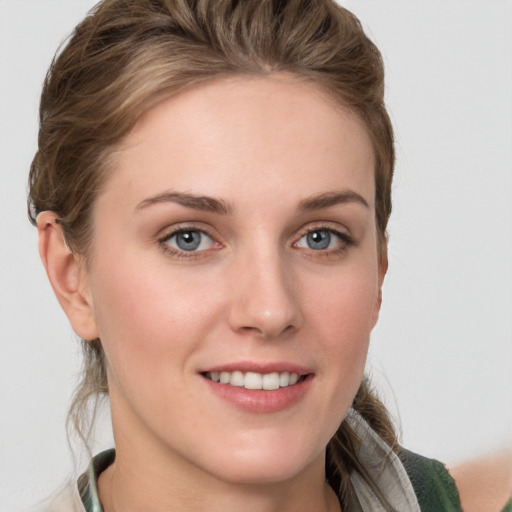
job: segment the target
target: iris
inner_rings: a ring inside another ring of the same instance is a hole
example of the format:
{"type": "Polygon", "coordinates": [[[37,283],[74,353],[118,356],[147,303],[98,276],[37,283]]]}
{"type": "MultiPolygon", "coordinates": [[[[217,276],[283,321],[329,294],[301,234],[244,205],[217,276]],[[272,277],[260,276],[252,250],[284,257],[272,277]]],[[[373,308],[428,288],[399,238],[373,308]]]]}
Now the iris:
{"type": "Polygon", "coordinates": [[[306,240],[309,248],[315,250],[323,250],[327,249],[330,245],[331,239],[331,234],[326,230],[316,230],[307,234],[306,240]]]}
{"type": "Polygon", "coordinates": [[[192,251],[197,250],[201,243],[201,233],[197,231],[184,231],[175,235],[176,244],[179,249],[186,251],[192,251]]]}

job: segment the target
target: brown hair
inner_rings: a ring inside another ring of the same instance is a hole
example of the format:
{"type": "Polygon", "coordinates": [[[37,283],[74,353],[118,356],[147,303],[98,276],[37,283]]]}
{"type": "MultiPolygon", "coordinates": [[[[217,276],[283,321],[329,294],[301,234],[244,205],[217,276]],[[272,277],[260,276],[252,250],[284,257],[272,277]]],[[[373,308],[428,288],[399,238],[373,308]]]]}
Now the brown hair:
{"type": "MultiPolygon", "coordinates": [[[[194,84],[225,76],[246,74],[263,76],[273,73],[284,72],[318,85],[362,119],[370,136],[375,153],[376,219],[381,255],[385,254],[387,222],[391,211],[391,186],[394,163],[393,131],[384,103],[384,74],[381,56],[375,45],[368,39],[355,15],[330,0],[104,0],[98,4],[78,26],[61,52],[54,58],[45,80],[40,105],[39,147],[30,169],[29,216],[34,224],[38,212],[49,210],[57,213],[66,239],[72,250],[86,255],[91,239],[91,211],[109,170],[112,153],[145,111],[160,101],[194,84]]],[[[81,340],[84,352],[84,373],[73,399],[68,418],[86,444],[90,421],[86,413],[89,400],[109,392],[101,340],[81,340]]],[[[359,439],[344,421],[328,446],[327,477],[344,504],[351,494],[349,475],[352,470],[359,471],[379,493],[355,457],[359,439]]],[[[396,445],[395,432],[385,409],[364,380],[352,405],[393,449],[396,445]]]]}

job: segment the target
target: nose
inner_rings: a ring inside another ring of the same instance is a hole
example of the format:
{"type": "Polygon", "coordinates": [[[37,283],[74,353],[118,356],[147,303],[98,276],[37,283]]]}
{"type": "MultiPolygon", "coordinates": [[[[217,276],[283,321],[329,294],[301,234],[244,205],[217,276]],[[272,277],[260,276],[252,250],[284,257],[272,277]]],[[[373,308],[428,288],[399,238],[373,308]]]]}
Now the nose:
{"type": "Polygon", "coordinates": [[[230,326],[235,332],[250,334],[267,340],[276,339],[289,334],[297,330],[302,326],[303,318],[298,296],[297,281],[293,275],[292,269],[277,252],[261,251],[238,261],[231,279],[232,290],[229,317],[230,326]]]}

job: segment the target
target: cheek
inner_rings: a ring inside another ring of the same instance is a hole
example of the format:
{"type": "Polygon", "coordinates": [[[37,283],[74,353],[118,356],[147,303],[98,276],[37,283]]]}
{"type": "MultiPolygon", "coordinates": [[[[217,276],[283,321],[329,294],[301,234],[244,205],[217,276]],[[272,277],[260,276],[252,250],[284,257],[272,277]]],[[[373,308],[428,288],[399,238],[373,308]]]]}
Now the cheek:
{"type": "MultiPolygon", "coordinates": [[[[206,335],[211,325],[211,319],[215,314],[215,299],[204,294],[204,289],[188,279],[179,279],[180,274],[172,273],[157,266],[124,259],[115,266],[104,264],[96,268],[93,300],[98,328],[109,366],[122,379],[132,379],[137,374],[141,376],[147,374],[156,376],[158,368],[171,363],[176,367],[182,366],[186,363],[187,355],[192,352],[206,335]]],[[[165,372],[165,378],[171,380],[176,373],[165,372]]]]}
{"type": "Polygon", "coordinates": [[[367,342],[373,326],[375,314],[379,305],[379,291],[377,270],[372,264],[361,268],[348,268],[336,274],[332,274],[321,283],[312,282],[307,286],[310,290],[306,308],[311,322],[315,325],[315,329],[325,333],[333,343],[333,347],[339,347],[340,350],[349,349],[353,345],[355,349],[363,342],[367,342]]]}
{"type": "Polygon", "coordinates": [[[324,288],[324,293],[320,293],[321,287],[317,287],[317,292],[310,297],[309,317],[310,336],[318,341],[314,348],[325,369],[326,381],[324,385],[326,396],[332,397],[329,406],[332,411],[346,411],[359,387],[366,361],[370,336],[374,323],[375,313],[378,308],[378,279],[376,270],[369,266],[357,272],[353,271],[332,276],[328,287],[324,288]]]}

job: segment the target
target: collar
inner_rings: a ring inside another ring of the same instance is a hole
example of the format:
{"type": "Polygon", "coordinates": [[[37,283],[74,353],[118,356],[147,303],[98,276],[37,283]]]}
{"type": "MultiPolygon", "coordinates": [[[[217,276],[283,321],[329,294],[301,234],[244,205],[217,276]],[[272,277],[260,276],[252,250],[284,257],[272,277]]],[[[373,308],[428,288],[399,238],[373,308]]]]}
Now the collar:
{"type": "Polygon", "coordinates": [[[98,496],[97,482],[100,474],[115,461],[115,449],[110,449],[100,453],[93,458],[90,463],[86,472],[80,476],[77,482],[78,491],[83,505],[86,512],[104,512],[98,496]]]}

